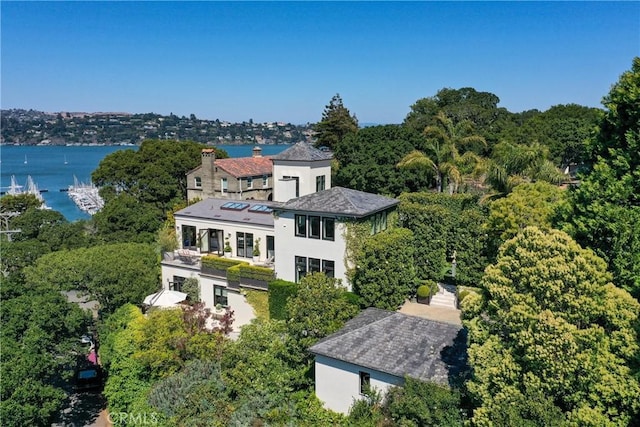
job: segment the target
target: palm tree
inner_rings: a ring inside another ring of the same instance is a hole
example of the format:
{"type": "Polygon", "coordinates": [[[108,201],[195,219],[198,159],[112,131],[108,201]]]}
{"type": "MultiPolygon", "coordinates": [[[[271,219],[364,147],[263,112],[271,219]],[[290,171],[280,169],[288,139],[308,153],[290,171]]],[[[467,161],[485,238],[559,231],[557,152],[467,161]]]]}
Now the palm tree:
{"type": "Polygon", "coordinates": [[[549,151],[546,146],[535,142],[529,145],[501,142],[494,147],[493,155],[488,165],[487,172],[487,180],[498,193],[507,194],[516,186],[525,182],[545,181],[554,184],[561,184],[567,177],[548,159],[549,151]]]}
{"type": "Polygon", "coordinates": [[[422,133],[426,138],[426,143],[423,151],[415,150],[408,154],[396,165],[400,168],[409,169],[420,169],[435,178],[437,192],[443,192],[443,183],[447,187],[450,194],[457,191],[465,175],[478,173],[483,169],[478,167],[481,163],[481,159],[477,152],[486,148],[486,141],[480,136],[473,134],[473,126],[471,122],[465,121],[455,124],[441,111],[436,116],[436,125],[427,126],[422,133]],[[463,148],[467,151],[461,156],[457,148],[463,148]]]}

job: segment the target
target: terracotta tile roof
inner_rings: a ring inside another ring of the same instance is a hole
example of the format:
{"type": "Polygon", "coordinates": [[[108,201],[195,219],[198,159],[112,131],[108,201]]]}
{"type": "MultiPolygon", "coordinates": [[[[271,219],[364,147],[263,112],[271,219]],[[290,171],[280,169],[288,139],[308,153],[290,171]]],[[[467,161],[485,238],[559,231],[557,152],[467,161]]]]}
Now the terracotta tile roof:
{"type": "Polygon", "coordinates": [[[270,156],[264,157],[248,157],[238,158],[216,159],[214,164],[236,178],[266,175],[272,175],[273,171],[273,165],[270,156]]]}

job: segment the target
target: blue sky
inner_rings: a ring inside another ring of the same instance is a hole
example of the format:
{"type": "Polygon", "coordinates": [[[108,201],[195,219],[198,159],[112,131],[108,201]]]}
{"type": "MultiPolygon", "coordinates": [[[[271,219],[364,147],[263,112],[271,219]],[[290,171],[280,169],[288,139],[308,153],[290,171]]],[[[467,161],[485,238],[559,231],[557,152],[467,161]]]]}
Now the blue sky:
{"type": "Polygon", "coordinates": [[[187,115],[193,113],[200,118],[239,121],[245,120],[302,123],[319,121],[324,107],[336,92],[360,122],[401,123],[415,100],[435,95],[440,88],[471,87],[498,95],[501,106],[513,112],[534,109],[545,110],[553,105],[571,103],[597,107],[621,73],[631,68],[632,58],[640,55],[640,2],[318,2],[1,2],[1,108],[30,108],[47,111],[115,111],[187,115]]]}

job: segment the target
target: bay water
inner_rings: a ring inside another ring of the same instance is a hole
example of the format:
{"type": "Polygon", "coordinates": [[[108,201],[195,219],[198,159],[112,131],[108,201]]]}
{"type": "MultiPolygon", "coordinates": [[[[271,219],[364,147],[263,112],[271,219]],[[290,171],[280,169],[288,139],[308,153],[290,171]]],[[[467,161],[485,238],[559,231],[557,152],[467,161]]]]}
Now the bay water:
{"type": "MultiPolygon", "coordinates": [[[[14,176],[19,185],[26,186],[27,179],[30,175],[41,191],[47,205],[54,210],[59,211],[67,220],[88,219],[89,215],[81,211],[68,196],[66,190],[69,186],[74,184],[74,175],[80,182],[89,183],[91,175],[105,156],[119,150],[137,150],[138,146],[25,146],[3,145],[0,149],[0,191],[6,192],[11,184],[11,177],[14,176]]],[[[230,157],[251,157],[254,145],[219,145],[215,147],[226,151],[230,157]]],[[[286,144],[275,145],[261,145],[263,155],[274,155],[291,146],[286,144]]]]}

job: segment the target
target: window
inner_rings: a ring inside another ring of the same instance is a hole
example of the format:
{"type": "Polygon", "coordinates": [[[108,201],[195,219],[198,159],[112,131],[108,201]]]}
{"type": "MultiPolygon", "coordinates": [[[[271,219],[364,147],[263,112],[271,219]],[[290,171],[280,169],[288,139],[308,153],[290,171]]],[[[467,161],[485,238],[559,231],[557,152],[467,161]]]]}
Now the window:
{"type": "Polygon", "coordinates": [[[319,259],[313,258],[309,258],[308,261],[308,269],[309,273],[318,272],[322,271],[320,270],[321,260],[319,259]]]}
{"type": "Polygon", "coordinates": [[[247,189],[252,189],[253,187],[253,179],[252,177],[248,177],[247,180],[247,189]]]}
{"type": "Polygon", "coordinates": [[[335,222],[334,218],[322,218],[323,226],[323,232],[322,237],[324,240],[328,240],[332,241],[334,240],[335,232],[335,222]]]}
{"type": "Polygon", "coordinates": [[[381,212],[371,217],[371,235],[376,234],[387,229],[387,212],[381,212]]]}
{"type": "Polygon", "coordinates": [[[227,193],[228,191],[228,183],[227,178],[222,178],[221,181],[221,189],[222,193],[227,193]]]}
{"type": "Polygon", "coordinates": [[[202,182],[201,177],[195,177],[195,187],[197,188],[201,188],[202,186],[202,182]]]}
{"type": "Polygon", "coordinates": [[[214,286],[214,305],[220,304],[221,306],[226,307],[228,306],[227,288],[225,287],[218,286],[214,286]]]}
{"type": "Polygon", "coordinates": [[[308,217],[309,221],[309,237],[312,238],[319,239],[320,237],[320,217],[316,216],[310,216],[308,217]]]}
{"type": "Polygon", "coordinates": [[[306,237],[306,216],[304,215],[295,215],[295,220],[296,226],[295,231],[295,235],[301,237],[306,237]]]}
{"type": "Polygon", "coordinates": [[[264,175],[262,179],[263,179],[263,188],[265,188],[269,186],[269,177],[268,175],[264,175]]]}
{"type": "Polygon", "coordinates": [[[334,278],[335,276],[335,265],[334,261],[328,260],[322,260],[322,270],[325,274],[327,277],[334,278]]]}
{"type": "Polygon", "coordinates": [[[170,284],[170,289],[181,293],[183,284],[186,279],[185,277],[177,276],[173,276],[173,280],[170,284]]]}
{"type": "Polygon", "coordinates": [[[316,193],[325,189],[325,176],[323,175],[321,176],[317,176],[316,179],[316,193]]]}
{"type": "Polygon", "coordinates": [[[360,385],[360,394],[366,394],[370,389],[370,381],[371,383],[370,375],[369,373],[360,371],[359,373],[360,385]]]}
{"type": "Polygon", "coordinates": [[[304,276],[306,275],[307,271],[307,259],[306,257],[302,257],[296,256],[295,259],[295,279],[296,283],[299,283],[304,276]]]}
{"type": "Polygon", "coordinates": [[[183,241],[182,249],[196,249],[196,235],[197,235],[195,226],[183,225],[182,228],[182,243],[183,241]]]}
{"type": "Polygon", "coordinates": [[[238,257],[243,257],[252,258],[253,254],[253,233],[247,233],[237,232],[236,234],[237,240],[237,244],[236,248],[238,257]]]}

